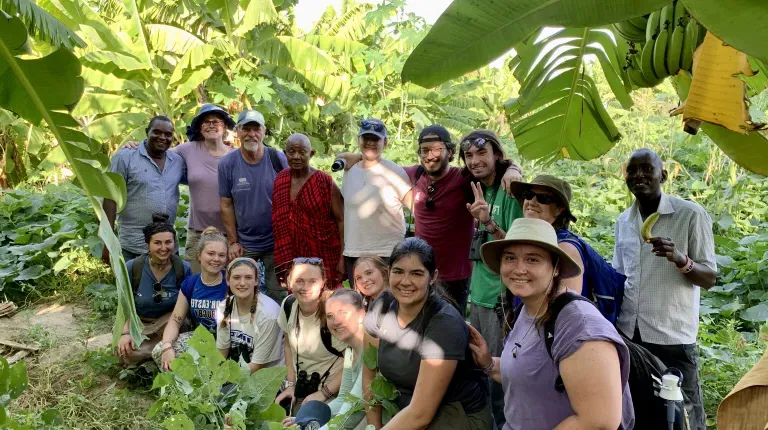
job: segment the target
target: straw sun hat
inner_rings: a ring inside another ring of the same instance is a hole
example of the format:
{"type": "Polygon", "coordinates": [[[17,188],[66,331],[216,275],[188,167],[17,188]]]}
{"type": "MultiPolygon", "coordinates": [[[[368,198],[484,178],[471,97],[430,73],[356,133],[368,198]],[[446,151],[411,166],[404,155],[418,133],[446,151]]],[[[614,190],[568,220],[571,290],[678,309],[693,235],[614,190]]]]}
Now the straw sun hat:
{"type": "Polygon", "coordinates": [[[568,255],[558,247],[557,235],[552,225],[543,220],[527,218],[517,218],[505,235],[505,239],[492,241],[483,244],[480,251],[483,262],[494,274],[499,274],[501,258],[504,249],[513,244],[528,244],[537,246],[557,255],[559,259],[559,271],[561,279],[579,276],[582,272],[581,267],[568,255]]]}

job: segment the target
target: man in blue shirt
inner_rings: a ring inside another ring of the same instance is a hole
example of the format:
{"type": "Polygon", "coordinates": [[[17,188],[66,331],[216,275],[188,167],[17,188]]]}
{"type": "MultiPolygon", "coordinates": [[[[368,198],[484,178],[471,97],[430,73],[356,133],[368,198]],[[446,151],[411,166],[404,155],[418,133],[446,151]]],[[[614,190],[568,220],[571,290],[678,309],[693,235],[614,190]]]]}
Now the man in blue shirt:
{"type": "Polygon", "coordinates": [[[222,218],[230,245],[229,252],[230,260],[242,256],[262,261],[265,267],[266,294],[280,303],[287,293],[277,281],[274,264],[274,238],[272,230],[272,195],[274,182],[278,172],[287,167],[287,158],[282,152],[263,144],[266,128],[263,114],[254,110],[246,110],[239,115],[235,131],[241,143],[241,148],[222,157],[218,166],[218,178],[221,212],[222,218]]]}
{"type": "MultiPolygon", "coordinates": [[[[147,139],[139,145],[138,150],[121,149],[112,157],[110,170],[121,175],[125,180],[127,192],[126,203],[118,218],[119,224],[118,234],[124,259],[127,261],[147,252],[147,246],[142,230],[147,225],[152,223],[152,213],[166,213],[170,215],[169,224],[174,225],[179,199],[179,186],[184,176],[185,164],[180,155],[168,151],[174,139],[174,126],[170,119],[164,116],[157,116],[151,119],[146,131],[147,139]]],[[[104,199],[103,207],[111,226],[114,227],[118,207],[113,200],[104,199]]],[[[109,253],[105,246],[101,258],[109,265],[109,253]]]]}

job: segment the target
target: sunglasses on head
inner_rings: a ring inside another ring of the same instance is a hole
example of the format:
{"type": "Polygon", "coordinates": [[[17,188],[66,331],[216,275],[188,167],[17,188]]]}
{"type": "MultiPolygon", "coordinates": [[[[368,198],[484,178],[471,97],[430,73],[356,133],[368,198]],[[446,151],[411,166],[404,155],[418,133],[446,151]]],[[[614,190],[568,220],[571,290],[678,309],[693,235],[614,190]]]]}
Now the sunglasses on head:
{"type": "Polygon", "coordinates": [[[473,146],[479,149],[483,149],[485,146],[491,142],[490,140],[480,137],[476,138],[472,138],[463,140],[460,145],[461,149],[466,152],[473,146]]]}
{"type": "Polygon", "coordinates": [[[425,204],[427,209],[431,210],[434,209],[435,205],[433,198],[433,197],[437,190],[436,186],[434,184],[430,184],[427,188],[427,191],[428,197],[425,204]]]}
{"type": "Polygon", "coordinates": [[[163,299],[163,296],[164,288],[162,284],[156,281],[153,285],[153,299],[154,303],[161,303],[163,299]]]}
{"type": "Polygon", "coordinates": [[[556,203],[556,199],[554,196],[545,194],[537,193],[527,188],[523,193],[523,200],[532,200],[536,198],[539,204],[549,204],[556,203]]]}
{"type": "Polygon", "coordinates": [[[361,128],[365,130],[371,130],[379,133],[383,132],[385,128],[383,124],[382,123],[366,120],[364,120],[361,124],[361,128]]]}
{"type": "Polygon", "coordinates": [[[298,257],[293,259],[293,263],[296,264],[307,264],[314,265],[318,266],[323,264],[323,260],[321,258],[315,257],[298,257]]]}

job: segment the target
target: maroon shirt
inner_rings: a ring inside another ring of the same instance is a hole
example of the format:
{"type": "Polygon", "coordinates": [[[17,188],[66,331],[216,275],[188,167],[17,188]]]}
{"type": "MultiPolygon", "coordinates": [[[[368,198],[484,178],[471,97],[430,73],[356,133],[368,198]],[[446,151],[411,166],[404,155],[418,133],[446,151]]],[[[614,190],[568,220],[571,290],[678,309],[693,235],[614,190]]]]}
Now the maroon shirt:
{"type": "MultiPolygon", "coordinates": [[[[457,167],[449,167],[448,174],[434,182],[435,192],[432,198],[435,208],[427,209],[426,202],[428,197],[427,188],[433,182],[430,176],[425,172],[414,185],[415,235],[427,241],[434,248],[440,279],[446,281],[452,281],[470,278],[472,271],[472,262],[468,259],[473,234],[474,220],[465,204],[472,201],[469,179],[462,177],[461,169],[457,167]]],[[[413,185],[419,165],[404,168],[413,185]]]]}

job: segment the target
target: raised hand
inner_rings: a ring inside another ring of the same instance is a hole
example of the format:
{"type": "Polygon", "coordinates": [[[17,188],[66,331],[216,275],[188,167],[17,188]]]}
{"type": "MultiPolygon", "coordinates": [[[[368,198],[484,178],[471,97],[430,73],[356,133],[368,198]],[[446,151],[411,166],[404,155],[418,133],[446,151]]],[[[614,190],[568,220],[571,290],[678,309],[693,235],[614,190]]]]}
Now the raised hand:
{"type": "Polygon", "coordinates": [[[485,200],[482,188],[480,182],[473,182],[469,184],[471,185],[474,197],[474,203],[471,204],[467,203],[466,206],[474,218],[486,225],[490,220],[490,208],[488,204],[485,200]]]}

